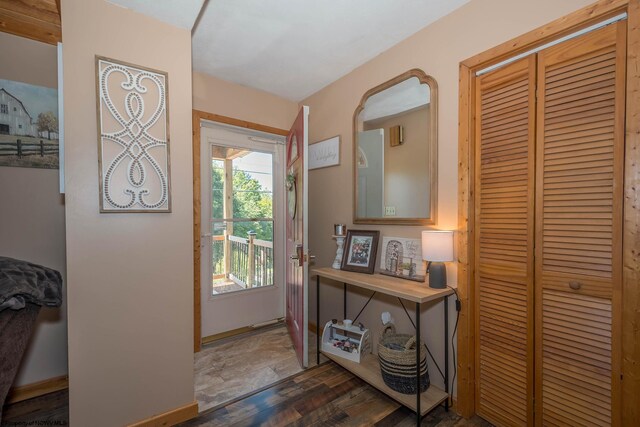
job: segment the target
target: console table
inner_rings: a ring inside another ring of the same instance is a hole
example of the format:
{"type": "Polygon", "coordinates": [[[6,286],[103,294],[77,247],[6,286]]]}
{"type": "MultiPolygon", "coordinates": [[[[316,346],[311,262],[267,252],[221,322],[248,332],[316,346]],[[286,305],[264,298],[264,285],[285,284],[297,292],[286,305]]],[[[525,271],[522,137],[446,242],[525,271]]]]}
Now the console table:
{"type": "MultiPolygon", "coordinates": [[[[344,294],[343,298],[344,318],[347,318],[347,285],[354,286],[373,291],[371,297],[353,320],[355,322],[377,292],[397,297],[409,316],[402,300],[409,301],[415,303],[415,322],[409,317],[415,328],[416,332],[417,349],[421,346],[420,323],[420,312],[421,304],[431,301],[444,301],[444,338],[445,346],[443,378],[445,389],[443,390],[431,384],[429,388],[422,393],[417,392],[415,396],[399,393],[388,387],[383,381],[377,356],[372,354],[365,357],[358,363],[324,352],[322,354],[379,390],[416,413],[417,426],[426,414],[444,401],[447,412],[449,408],[449,358],[448,350],[449,346],[448,327],[448,297],[455,292],[450,288],[440,289],[432,289],[426,284],[421,284],[397,278],[376,274],[371,275],[338,270],[331,268],[316,268],[311,271],[312,275],[316,274],[316,323],[318,330],[316,335],[317,353],[317,362],[319,363],[321,350],[320,341],[320,277],[343,283],[344,294]]],[[[419,351],[416,351],[416,367],[417,389],[420,390],[419,359],[419,351]]]]}

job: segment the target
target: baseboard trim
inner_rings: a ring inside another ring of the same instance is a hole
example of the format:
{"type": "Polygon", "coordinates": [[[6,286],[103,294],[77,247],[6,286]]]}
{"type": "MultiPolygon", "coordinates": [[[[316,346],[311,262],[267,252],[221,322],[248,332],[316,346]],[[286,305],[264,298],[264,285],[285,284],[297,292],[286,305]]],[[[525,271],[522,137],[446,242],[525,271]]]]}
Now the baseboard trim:
{"type": "Polygon", "coordinates": [[[68,378],[67,374],[62,376],[56,377],[41,381],[21,386],[11,388],[6,400],[6,404],[10,404],[19,402],[44,395],[58,391],[63,390],[68,388],[68,378]]]}
{"type": "Polygon", "coordinates": [[[179,423],[184,422],[196,417],[198,414],[198,405],[197,401],[193,401],[193,402],[164,413],[156,415],[151,417],[129,425],[129,427],[156,427],[173,426],[179,423]]]}
{"type": "Polygon", "coordinates": [[[458,404],[456,396],[451,399],[451,405],[450,410],[451,410],[459,414],[458,409],[458,404]]]}
{"type": "Polygon", "coordinates": [[[255,329],[251,327],[242,327],[229,331],[205,337],[202,338],[202,345],[206,345],[211,343],[217,341],[238,335],[253,331],[255,329]]]}

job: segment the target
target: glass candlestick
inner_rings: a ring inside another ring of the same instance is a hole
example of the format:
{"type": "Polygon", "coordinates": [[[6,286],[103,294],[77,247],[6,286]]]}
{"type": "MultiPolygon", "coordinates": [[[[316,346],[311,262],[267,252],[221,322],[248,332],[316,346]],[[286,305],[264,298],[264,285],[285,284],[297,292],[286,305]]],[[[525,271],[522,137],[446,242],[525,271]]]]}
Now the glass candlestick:
{"type": "Polygon", "coordinates": [[[336,269],[340,269],[344,250],[343,245],[344,247],[344,243],[346,236],[342,235],[333,235],[333,236],[336,240],[337,245],[337,249],[336,256],[332,265],[332,268],[336,269]]]}

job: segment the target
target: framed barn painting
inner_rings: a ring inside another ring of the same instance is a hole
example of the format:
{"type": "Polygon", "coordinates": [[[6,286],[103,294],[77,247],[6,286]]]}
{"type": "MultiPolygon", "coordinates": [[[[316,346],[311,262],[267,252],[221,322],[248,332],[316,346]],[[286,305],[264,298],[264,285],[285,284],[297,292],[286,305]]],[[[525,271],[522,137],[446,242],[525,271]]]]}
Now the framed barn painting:
{"type": "Polygon", "coordinates": [[[96,56],[96,73],[99,169],[100,175],[100,212],[171,212],[169,132],[168,90],[168,77],[167,73],[103,57],[96,56]]]}
{"type": "Polygon", "coordinates": [[[59,169],[58,103],[58,89],[33,85],[15,81],[0,79],[0,166],[59,169]]]}

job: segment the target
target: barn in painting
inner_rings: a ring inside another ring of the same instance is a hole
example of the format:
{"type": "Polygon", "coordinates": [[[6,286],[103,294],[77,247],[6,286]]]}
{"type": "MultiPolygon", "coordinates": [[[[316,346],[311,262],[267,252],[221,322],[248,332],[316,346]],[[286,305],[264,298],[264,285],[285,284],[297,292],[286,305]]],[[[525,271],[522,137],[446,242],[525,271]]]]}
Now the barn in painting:
{"type": "Polygon", "coordinates": [[[5,88],[0,88],[0,133],[3,134],[25,136],[37,136],[37,127],[33,119],[21,101],[10,93],[5,88]]]}

